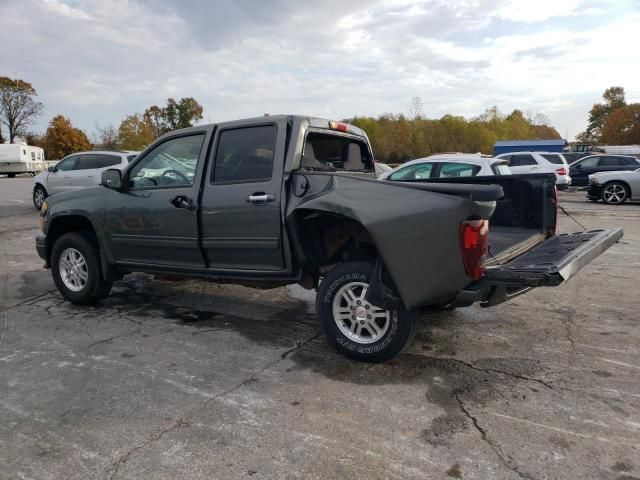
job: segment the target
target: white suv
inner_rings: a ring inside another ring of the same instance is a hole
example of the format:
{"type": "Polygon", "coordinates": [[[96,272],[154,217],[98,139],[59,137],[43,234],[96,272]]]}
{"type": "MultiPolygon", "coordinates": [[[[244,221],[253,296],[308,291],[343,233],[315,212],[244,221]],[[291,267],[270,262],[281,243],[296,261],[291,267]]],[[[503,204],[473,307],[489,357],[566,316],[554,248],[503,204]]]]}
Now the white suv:
{"type": "Polygon", "coordinates": [[[569,166],[565,158],[561,153],[553,152],[511,152],[496,156],[495,158],[503,159],[508,161],[509,167],[513,174],[534,173],[555,173],[556,177],[556,185],[561,188],[571,185],[571,178],[569,174],[569,166]]]}
{"type": "Polygon", "coordinates": [[[512,173],[507,165],[507,160],[493,158],[479,154],[445,153],[408,161],[391,171],[385,173],[377,178],[384,180],[415,180],[433,178],[508,175],[512,173]]]}
{"type": "Polygon", "coordinates": [[[74,153],[64,158],[54,166],[34,177],[33,201],[35,208],[40,209],[44,201],[48,196],[58,193],[92,187],[100,185],[102,171],[108,168],[114,168],[123,169],[136,157],[138,152],[124,151],[90,151],[74,153]]]}

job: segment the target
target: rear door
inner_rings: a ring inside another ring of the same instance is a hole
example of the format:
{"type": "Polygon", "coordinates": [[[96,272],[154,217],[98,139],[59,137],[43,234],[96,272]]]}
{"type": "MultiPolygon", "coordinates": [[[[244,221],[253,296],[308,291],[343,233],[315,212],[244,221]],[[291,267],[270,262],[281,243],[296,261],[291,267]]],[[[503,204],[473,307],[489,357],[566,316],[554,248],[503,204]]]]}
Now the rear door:
{"type": "Polygon", "coordinates": [[[284,271],[282,215],[281,210],[286,133],[286,122],[278,120],[272,123],[239,121],[219,125],[211,152],[207,175],[202,195],[201,210],[202,246],[209,269],[225,272],[259,271],[274,272],[284,271]]]}
{"type": "Polygon", "coordinates": [[[440,162],[436,165],[436,169],[431,176],[433,178],[445,178],[468,177],[476,176],[481,171],[481,166],[469,163],[457,162],[440,162]]]}
{"type": "Polygon", "coordinates": [[[573,185],[588,185],[588,176],[591,174],[596,172],[598,168],[599,156],[591,156],[580,160],[571,166],[570,173],[573,185]]]}

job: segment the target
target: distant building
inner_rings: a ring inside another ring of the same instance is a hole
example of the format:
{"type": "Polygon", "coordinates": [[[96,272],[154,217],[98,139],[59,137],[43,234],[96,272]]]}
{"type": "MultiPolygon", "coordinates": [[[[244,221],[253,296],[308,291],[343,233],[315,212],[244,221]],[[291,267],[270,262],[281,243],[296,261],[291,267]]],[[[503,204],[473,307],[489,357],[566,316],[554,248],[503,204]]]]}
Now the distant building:
{"type": "Polygon", "coordinates": [[[551,140],[521,140],[499,141],[494,144],[493,151],[493,156],[505,153],[525,151],[533,151],[556,152],[561,153],[567,144],[566,139],[553,139],[551,140]]]}

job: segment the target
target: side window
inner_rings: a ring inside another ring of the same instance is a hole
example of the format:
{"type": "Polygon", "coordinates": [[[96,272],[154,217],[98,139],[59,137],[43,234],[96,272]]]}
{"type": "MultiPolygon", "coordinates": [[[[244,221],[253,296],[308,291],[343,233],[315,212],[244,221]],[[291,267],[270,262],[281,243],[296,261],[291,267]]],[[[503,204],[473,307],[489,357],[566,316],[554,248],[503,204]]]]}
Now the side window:
{"type": "Polygon", "coordinates": [[[604,156],[599,158],[598,166],[621,166],[623,163],[621,158],[619,157],[608,156],[604,156]]]}
{"type": "Polygon", "coordinates": [[[219,136],[213,172],[212,181],[219,182],[232,182],[265,181],[272,177],[273,163],[276,141],[277,128],[273,125],[240,128],[222,131],[219,136]]]}
{"type": "Polygon", "coordinates": [[[143,188],[188,186],[193,185],[199,156],[205,136],[205,133],[173,138],[158,145],[146,155],[133,167],[129,175],[129,185],[133,188],[143,188]]]}
{"type": "Polygon", "coordinates": [[[128,163],[130,163],[138,156],[135,154],[131,154],[133,155],[128,155],[127,158],[128,163]]]}
{"type": "Polygon", "coordinates": [[[517,155],[512,155],[509,165],[511,167],[537,165],[537,163],[531,154],[519,154],[517,155]]]}
{"type": "Polygon", "coordinates": [[[411,180],[426,179],[430,178],[434,165],[433,163],[424,163],[420,164],[408,166],[397,171],[390,175],[389,180],[411,180]]]}
{"type": "Polygon", "coordinates": [[[114,155],[97,154],[95,157],[95,164],[94,168],[105,168],[116,165],[119,165],[122,161],[120,156],[114,155]]]}
{"type": "Polygon", "coordinates": [[[95,164],[95,159],[96,155],[92,154],[85,154],[80,156],[74,169],[75,170],[82,170],[93,169],[95,164]]]}
{"type": "Polygon", "coordinates": [[[465,163],[449,162],[441,163],[439,177],[466,177],[475,176],[481,170],[481,166],[470,164],[465,163]]]}
{"type": "Polygon", "coordinates": [[[578,165],[580,165],[583,167],[594,167],[598,165],[598,163],[599,157],[588,157],[580,161],[578,165]]]}
{"type": "Polygon", "coordinates": [[[56,166],[56,170],[59,171],[69,171],[74,170],[75,165],[78,158],[78,156],[72,156],[64,159],[59,162],[56,166]]]}
{"type": "Polygon", "coordinates": [[[32,161],[35,161],[36,157],[35,152],[31,152],[31,157],[32,161]]]}

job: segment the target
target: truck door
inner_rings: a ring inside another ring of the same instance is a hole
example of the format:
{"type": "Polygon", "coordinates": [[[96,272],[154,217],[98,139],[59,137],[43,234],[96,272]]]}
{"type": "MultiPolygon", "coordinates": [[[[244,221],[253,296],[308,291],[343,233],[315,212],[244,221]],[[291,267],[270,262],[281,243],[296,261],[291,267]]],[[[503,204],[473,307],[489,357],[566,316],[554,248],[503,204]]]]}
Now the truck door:
{"type": "Polygon", "coordinates": [[[190,268],[204,268],[204,261],[198,242],[197,200],[206,153],[206,149],[211,129],[203,129],[170,136],[139,156],[123,175],[124,188],[120,190],[106,189],[105,214],[105,229],[108,245],[117,263],[124,266],[131,264],[150,266],[173,267],[177,269],[190,268]]]}
{"type": "Polygon", "coordinates": [[[285,121],[252,123],[244,121],[221,124],[218,128],[203,190],[201,207],[202,245],[210,269],[222,271],[282,271],[285,267],[283,257],[283,236],[281,212],[281,198],[285,151],[286,125],[285,121]]]}

